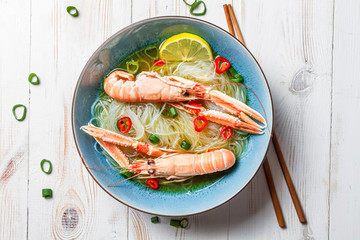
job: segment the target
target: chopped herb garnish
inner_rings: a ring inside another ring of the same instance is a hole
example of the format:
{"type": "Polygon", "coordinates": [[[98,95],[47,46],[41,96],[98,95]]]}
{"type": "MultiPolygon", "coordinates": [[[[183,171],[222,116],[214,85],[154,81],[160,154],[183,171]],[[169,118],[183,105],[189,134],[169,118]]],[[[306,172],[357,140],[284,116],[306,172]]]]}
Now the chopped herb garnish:
{"type": "Polygon", "coordinates": [[[185,218],[183,218],[180,222],[180,227],[183,228],[187,228],[188,226],[188,220],[185,218]]]}
{"type": "Polygon", "coordinates": [[[41,168],[41,169],[44,173],[49,174],[52,172],[52,165],[51,161],[47,160],[48,159],[43,159],[40,164],[41,168]],[[49,165],[49,167],[47,171],[44,169],[45,162],[46,163],[50,164],[49,165]]]}
{"type": "Polygon", "coordinates": [[[155,144],[159,143],[160,139],[159,136],[155,135],[157,134],[152,134],[149,136],[149,140],[153,143],[155,144]]]}
{"type": "Polygon", "coordinates": [[[77,11],[76,7],[72,6],[68,6],[66,9],[69,14],[74,17],[77,17],[79,14],[78,9],[77,11]]]}
{"type": "Polygon", "coordinates": [[[40,82],[38,76],[34,73],[30,73],[29,78],[28,76],[28,80],[31,84],[35,85],[38,85],[40,82]]]}
{"type": "Polygon", "coordinates": [[[27,110],[26,106],[25,106],[22,104],[18,104],[14,106],[13,105],[12,111],[14,116],[17,121],[23,121],[26,117],[27,110]],[[23,108],[23,112],[21,117],[17,117],[16,113],[16,109],[19,108],[23,108]]]}
{"type": "Polygon", "coordinates": [[[180,222],[180,220],[172,219],[170,221],[170,225],[174,227],[179,227],[180,225],[181,220],[180,222]]]}
{"type": "Polygon", "coordinates": [[[152,224],[153,223],[159,223],[160,221],[159,222],[159,217],[157,216],[153,217],[151,219],[152,224]]]}
{"type": "Polygon", "coordinates": [[[178,115],[177,111],[175,107],[171,107],[169,111],[170,111],[170,114],[172,117],[173,118],[177,117],[178,115]]]}
{"type": "Polygon", "coordinates": [[[47,198],[51,198],[52,196],[52,189],[42,189],[42,197],[47,198]]]}

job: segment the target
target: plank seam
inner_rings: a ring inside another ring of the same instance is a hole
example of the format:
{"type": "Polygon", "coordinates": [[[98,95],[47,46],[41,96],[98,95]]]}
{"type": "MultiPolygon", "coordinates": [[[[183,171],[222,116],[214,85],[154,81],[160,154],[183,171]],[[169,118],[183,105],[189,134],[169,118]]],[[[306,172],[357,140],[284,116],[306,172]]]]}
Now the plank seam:
{"type": "Polygon", "coordinates": [[[333,98],[334,92],[333,88],[334,74],[334,48],[335,28],[335,0],[333,0],[333,14],[332,18],[333,18],[332,39],[332,46],[331,63],[332,61],[331,68],[331,87],[330,106],[330,110],[331,108],[330,115],[330,136],[329,157],[329,176],[328,183],[329,181],[328,190],[328,240],[330,239],[330,227],[331,223],[330,221],[331,217],[330,216],[330,210],[331,190],[331,183],[332,163],[332,147],[333,133],[332,129],[333,125],[333,98]]]}
{"type": "MultiPolygon", "coordinates": [[[[28,139],[27,143],[28,147],[26,148],[28,149],[27,154],[27,201],[27,206],[26,233],[26,239],[29,239],[29,185],[30,159],[30,133],[30,114],[27,115],[29,115],[28,120],[28,139]]],[[[32,0],[30,0],[29,7],[30,12],[29,15],[29,63],[29,72],[31,72],[31,51],[32,41],[31,43],[32,38],[31,35],[32,31],[31,26],[32,28],[32,0]]],[[[28,84],[29,88],[28,89],[29,96],[28,97],[28,109],[30,109],[31,93],[30,84],[28,84]]]]}

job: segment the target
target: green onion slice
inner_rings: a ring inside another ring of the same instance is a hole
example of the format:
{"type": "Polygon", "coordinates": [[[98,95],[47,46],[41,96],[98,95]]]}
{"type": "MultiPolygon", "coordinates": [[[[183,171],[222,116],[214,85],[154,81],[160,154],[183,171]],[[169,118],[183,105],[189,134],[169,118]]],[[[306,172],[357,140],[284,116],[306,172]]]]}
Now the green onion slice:
{"type": "Polygon", "coordinates": [[[151,69],[150,65],[147,61],[143,60],[139,60],[139,68],[143,71],[150,71],[151,69]]]}
{"type": "Polygon", "coordinates": [[[52,171],[52,165],[51,161],[46,159],[42,159],[41,164],[40,162],[41,170],[46,174],[50,174],[52,171]],[[49,165],[49,169],[46,171],[44,168],[45,163],[48,163],[49,165]]]}
{"type": "Polygon", "coordinates": [[[159,59],[159,51],[157,47],[155,46],[151,46],[147,47],[144,51],[145,55],[149,57],[150,59],[155,60],[159,59]]]}
{"type": "Polygon", "coordinates": [[[175,107],[171,107],[169,111],[171,116],[173,117],[171,118],[174,118],[178,116],[178,115],[177,111],[175,107]]]}
{"type": "Polygon", "coordinates": [[[170,115],[170,111],[166,108],[164,108],[161,114],[165,117],[169,117],[170,115]]]}
{"type": "Polygon", "coordinates": [[[189,3],[185,0],[182,1],[186,4],[186,5],[191,6],[197,2],[199,0],[193,0],[195,1],[190,4],[191,3],[189,3]]]}
{"type": "Polygon", "coordinates": [[[160,139],[159,136],[155,135],[157,134],[152,134],[149,136],[149,140],[153,143],[155,144],[159,143],[160,139]]]}
{"type": "Polygon", "coordinates": [[[30,73],[29,77],[28,75],[28,80],[31,84],[36,85],[38,85],[40,82],[38,76],[34,73],[30,73]]]}
{"type": "Polygon", "coordinates": [[[17,121],[23,121],[26,117],[27,110],[26,106],[25,106],[22,104],[18,104],[14,106],[13,105],[12,111],[14,116],[17,121]],[[23,112],[21,117],[17,117],[16,113],[16,109],[19,108],[23,108],[23,112]]]}
{"type": "Polygon", "coordinates": [[[233,79],[233,82],[239,83],[243,83],[244,82],[244,78],[232,67],[230,68],[229,69],[230,74],[236,79],[233,79]]]}
{"type": "Polygon", "coordinates": [[[68,6],[66,9],[69,14],[74,17],[77,17],[79,14],[78,9],[77,11],[76,7],[72,6],[68,6]]]}
{"type": "Polygon", "coordinates": [[[170,221],[170,225],[174,227],[179,227],[180,225],[181,220],[180,222],[180,220],[172,219],[170,221]]]}
{"type": "Polygon", "coordinates": [[[202,1],[197,1],[195,2],[191,5],[190,12],[192,15],[198,16],[205,15],[206,11],[206,6],[204,2],[202,1]],[[202,12],[194,12],[202,3],[204,8],[202,12]]]}
{"type": "Polygon", "coordinates": [[[180,223],[180,227],[183,228],[187,228],[188,226],[188,220],[185,218],[181,220],[180,223]]]}
{"type": "Polygon", "coordinates": [[[52,189],[42,189],[42,197],[47,198],[51,198],[52,196],[52,189]]]}
{"type": "Polygon", "coordinates": [[[137,61],[131,60],[132,61],[128,61],[126,64],[128,73],[132,74],[136,74],[139,70],[139,63],[137,61]]]}
{"type": "Polygon", "coordinates": [[[191,146],[191,145],[187,140],[183,140],[180,145],[181,147],[182,148],[186,150],[189,150],[191,146]]]}
{"type": "Polygon", "coordinates": [[[152,224],[153,223],[159,223],[160,221],[159,222],[159,217],[157,216],[153,217],[151,219],[152,224]]]}
{"type": "MultiPolygon", "coordinates": [[[[123,175],[125,178],[129,178],[133,176],[134,174],[130,172],[123,172],[119,174],[123,175]]],[[[124,169],[120,169],[123,171],[128,170],[126,168],[122,168],[124,169]]]]}

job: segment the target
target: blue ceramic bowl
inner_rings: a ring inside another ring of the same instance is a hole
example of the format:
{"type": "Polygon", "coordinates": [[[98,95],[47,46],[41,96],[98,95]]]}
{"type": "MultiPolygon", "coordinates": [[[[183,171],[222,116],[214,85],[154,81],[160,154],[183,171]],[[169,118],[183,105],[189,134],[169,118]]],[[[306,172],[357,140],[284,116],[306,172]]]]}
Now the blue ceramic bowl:
{"type": "MultiPolygon", "coordinates": [[[[148,19],[131,25],[118,32],[102,44],[91,57],[85,66],[79,78],[74,94],[72,112],[72,123],[75,142],[83,163],[87,166],[105,167],[109,166],[104,156],[95,151],[94,147],[95,139],[80,130],[80,126],[87,125],[91,117],[90,108],[95,99],[104,76],[107,73],[125,57],[134,51],[146,45],[163,40],[173,35],[186,32],[195,34],[205,39],[210,45],[213,50],[230,61],[235,69],[245,76],[245,84],[254,90],[264,107],[268,124],[268,128],[262,136],[251,135],[247,149],[242,155],[238,157],[238,165],[217,183],[199,191],[188,193],[165,193],[140,186],[132,181],[127,181],[114,187],[108,187],[106,185],[122,180],[122,176],[113,169],[88,169],[95,180],[106,192],[119,201],[133,208],[152,214],[168,216],[182,216],[200,213],[214,208],[228,201],[241,191],[248,184],[260,167],[268,148],[273,122],[273,112],[270,91],[264,75],[260,67],[250,52],[235,38],[224,30],[208,22],[192,18],[170,16],[172,17],[160,17],[148,19]]],[[[264,115],[264,111],[255,96],[249,92],[249,105],[260,113],[264,115]]]]}

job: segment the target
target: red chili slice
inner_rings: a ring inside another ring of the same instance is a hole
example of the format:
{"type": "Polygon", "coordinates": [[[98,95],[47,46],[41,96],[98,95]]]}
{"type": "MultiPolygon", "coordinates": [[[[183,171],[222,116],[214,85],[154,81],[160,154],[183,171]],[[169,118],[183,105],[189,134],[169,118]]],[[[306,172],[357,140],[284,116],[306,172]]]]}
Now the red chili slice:
{"type": "Polygon", "coordinates": [[[217,57],[215,60],[215,72],[218,73],[222,73],[229,69],[231,65],[229,61],[226,59],[222,57],[217,57]]]}
{"type": "Polygon", "coordinates": [[[224,140],[226,140],[230,139],[231,135],[232,135],[232,131],[230,127],[225,126],[221,128],[221,135],[224,140]]]}
{"type": "Polygon", "coordinates": [[[165,61],[163,60],[155,60],[154,63],[155,65],[160,66],[164,65],[165,63],[165,61]]]}
{"type": "Polygon", "coordinates": [[[155,189],[159,188],[159,182],[158,184],[157,180],[153,179],[150,179],[146,180],[146,183],[153,189],[155,189]]]}
{"type": "Polygon", "coordinates": [[[203,116],[198,116],[200,117],[196,117],[194,120],[194,127],[195,131],[200,132],[206,127],[207,123],[207,119],[203,116]]]}
{"type": "Polygon", "coordinates": [[[118,127],[119,129],[122,133],[126,133],[129,132],[130,129],[132,125],[132,122],[130,118],[128,117],[124,117],[120,119],[119,119],[118,123],[118,127]]]}
{"type": "Polygon", "coordinates": [[[186,104],[192,107],[195,107],[193,108],[188,108],[188,110],[194,114],[198,115],[203,109],[203,106],[199,103],[195,101],[190,101],[186,104]]]}

